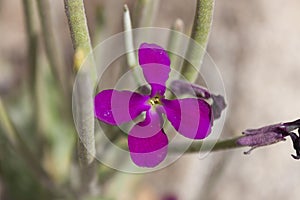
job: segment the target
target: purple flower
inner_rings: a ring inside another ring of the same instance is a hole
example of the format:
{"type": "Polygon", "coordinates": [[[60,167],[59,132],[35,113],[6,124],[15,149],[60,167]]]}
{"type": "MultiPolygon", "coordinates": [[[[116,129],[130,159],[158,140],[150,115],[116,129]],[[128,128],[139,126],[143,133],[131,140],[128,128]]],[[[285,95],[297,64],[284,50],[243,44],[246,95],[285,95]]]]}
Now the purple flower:
{"type": "Polygon", "coordinates": [[[222,112],[226,107],[226,103],[224,98],[222,95],[218,95],[212,94],[205,88],[201,86],[194,84],[189,83],[182,80],[174,80],[171,85],[171,90],[176,96],[189,94],[190,95],[196,96],[196,97],[208,100],[212,99],[211,108],[212,106],[213,118],[214,120],[220,118],[222,112]]]}
{"type": "Polygon", "coordinates": [[[291,132],[297,129],[299,134],[300,123],[300,119],[294,121],[285,123],[280,123],[266,126],[256,129],[248,129],[243,132],[244,136],[243,136],[237,140],[237,144],[241,146],[249,146],[252,148],[246,152],[245,153],[245,154],[249,154],[252,150],[258,147],[265,146],[280,142],[281,141],[286,141],[285,137],[290,136],[292,140],[294,149],[296,150],[296,155],[292,155],[292,157],[296,159],[300,159],[300,138],[295,133],[291,132]]]}
{"type": "Polygon", "coordinates": [[[164,160],[167,154],[168,146],[168,139],[163,129],[163,114],[179,133],[188,138],[195,139],[203,139],[210,133],[211,129],[212,113],[210,105],[201,99],[195,98],[190,98],[169,100],[164,97],[166,89],[165,85],[170,73],[170,60],[165,50],[161,47],[155,44],[142,43],[138,51],[139,63],[142,68],[144,76],[151,88],[150,95],[145,95],[130,91],[120,91],[112,89],[102,91],[95,96],[94,102],[95,116],[102,121],[112,125],[120,125],[131,121],[137,117],[143,112],[145,112],[145,119],[133,126],[128,135],[128,145],[131,158],[136,165],[143,167],[152,167],[156,166],[164,160]]]}

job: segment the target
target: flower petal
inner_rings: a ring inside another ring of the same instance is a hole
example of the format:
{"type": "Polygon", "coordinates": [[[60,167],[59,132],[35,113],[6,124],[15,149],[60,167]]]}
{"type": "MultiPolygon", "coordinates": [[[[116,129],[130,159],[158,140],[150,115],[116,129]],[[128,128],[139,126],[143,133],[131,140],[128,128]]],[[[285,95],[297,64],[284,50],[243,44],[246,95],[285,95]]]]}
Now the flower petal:
{"type": "Polygon", "coordinates": [[[139,59],[139,63],[141,66],[143,70],[144,76],[146,80],[151,86],[152,87],[151,96],[155,96],[158,92],[161,96],[162,95],[164,94],[166,89],[165,85],[170,73],[170,60],[168,55],[166,51],[161,47],[155,44],[152,44],[142,43],[138,51],[139,59]]]}
{"type": "Polygon", "coordinates": [[[204,100],[192,98],[187,98],[183,99],[167,100],[162,100],[163,102],[164,111],[168,119],[177,131],[187,138],[196,139],[202,139],[206,137],[211,132],[212,114],[211,107],[204,100]]]}
{"type": "Polygon", "coordinates": [[[161,116],[156,113],[148,114],[152,111],[148,111],[145,121],[139,123],[132,128],[128,136],[128,145],[131,157],[131,158],[136,165],[143,167],[155,167],[164,160],[167,154],[168,146],[168,139],[162,128],[160,128],[162,125],[162,120],[161,116]]]}
{"type": "Polygon", "coordinates": [[[124,123],[129,122],[135,118],[144,111],[149,110],[151,105],[147,104],[148,96],[144,96],[134,92],[128,91],[121,91],[115,90],[109,89],[111,90],[106,90],[102,91],[95,96],[94,101],[94,108],[95,116],[100,120],[112,125],[119,125],[124,123]]]}

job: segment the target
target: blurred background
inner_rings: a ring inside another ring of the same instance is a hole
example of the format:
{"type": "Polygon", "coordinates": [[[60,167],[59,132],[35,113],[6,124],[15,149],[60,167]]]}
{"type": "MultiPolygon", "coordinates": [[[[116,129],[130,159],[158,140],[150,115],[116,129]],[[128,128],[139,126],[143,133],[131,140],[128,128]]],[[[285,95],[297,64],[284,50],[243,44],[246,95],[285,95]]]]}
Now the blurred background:
{"type": "MultiPolygon", "coordinates": [[[[247,128],[256,128],[269,124],[294,120],[300,117],[299,91],[300,59],[298,54],[300,50],[300,28],[298,24],[300,19],[300,1],[296,0],[285,1],[259,0],[245,1],[235,0],[215,2],[214,21],[208,45],[208,51],[221,71],[227,93],[228,107],[226,122],[221,138],[229,138],[237,135],[247,128]]],[[[35,0],[32,12],[36,37],[36,67],[32,69],[27,35],[22,1],[0,0],[0,33],[2,39],[0,43],[0,91],[1,99],[24,141],[35,156],[42,156],[41,164],[59,187],[73,184],[75,189],[78,181],[72,176],[77,167],[72,167],[76,159],[75,151],[76,135],[70,115],[71,101],[57,91],[57,82],[53,77],[45,48],[40,18],[35,0]]],[[[102,197],[92,199],[140,200],[169,200],[173,199],[184,200],[231,200],[238,199],[251,200],[256,199],[291,200],[298,199],[297,190],[300,184],[299,162],[291,158],[293,151],[291,142],[287,140],[278,144],[257,150],[246,156],[242,153],[247,149],[240,149],[212,153],[204,159],[199,160],[196,154],[185,155],[172,165],[162,170],[144,175],[136,175],[114,172],[108,172],[95,193],[102,197]]],[[[26,199],[52,199],[48,192],[38,181],[20,154],[10,145],[4,135],[4,130],[0,128],[0,200],[26,199]]],[[[133,0],[122,1],[116,0],[84,0],[91,38],[94,46],[105,39],[123,30],[122,25],[123,6],[126,2],[134,17],[137,13],[137,2],[133,0]]],[[[50,13],[56,52],[59,56],[66,84],[72,85],[73,78],[73,50],[63,1],[50,1],[49,8],[46,12],[50,13]]],[[[170,28],[177,18],[183,19],[184,25],[184,33],[189,34],[192,26],[196,4],[196,0],[153,0],[153,17],[138,24],[134,20],[134,26],[152,26],[170,28]]],[[[53,199],[63,199],[61,196],[53,199]]],[[[104,172],[100,169],[99,174],[104,172]]]]}

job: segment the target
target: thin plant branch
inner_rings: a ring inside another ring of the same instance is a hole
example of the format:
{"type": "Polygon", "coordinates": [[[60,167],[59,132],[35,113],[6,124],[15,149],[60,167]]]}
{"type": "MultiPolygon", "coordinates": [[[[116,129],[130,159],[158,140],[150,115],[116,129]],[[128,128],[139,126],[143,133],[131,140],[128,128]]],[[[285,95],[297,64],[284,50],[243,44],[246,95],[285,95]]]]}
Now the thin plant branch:
{"type": "MultiPolygon", "coordinates": [[[[181,47],[182,40],[179,38],[181,38],[179,34],[184,32],[184,22],[180,19],[178,17],[171,27],[172,33],[171,31],[169,37],[168,42],[168,46],[167,48],[171,63],[171,71],[169,77],[171,77],[175,79],[178,79],[179,78],[180,68],[182,64],[181,58],[177,55],[173,53],[178,51],[181,47]]],[[[166,97],[168,97],[170,99],[174,98],[174,96],[168,89],[166,92],[166,97]]]]}
{"type": "Polygon", "coordinates": [[[125,43],[126,53],[127,63],[129,67],[129,68],[133,70],[133,74],[137,84],[139,85],[137,86],[141,86],[142,81],[139,75],[138,75],[135,67],[138,67],[136,55],[134,49],[134,44],[133,37],[131,20],[130,16],[130,12],[127,5],[125,3],[124,8],[123,20],[124,26],[125,43]]]}
{"type": "MultiPolygon", "coordinates": [[[[38,43],[37,36],[34,25],[33,10],[33,0],[24,0],[22,1],[23,5],[24,15],[25,25],[27,36],[27,54],[29,73],[29,88],[28,88],[30,92],[31,102],[32,107],[36,107],[36,105],[38,105],[37,82],[37,49],[38,43]]],[[[39,109],[33,109],[33,116],[32,114],[34,124],[35,132],[38,133],[41,131],[38,131],[41,117],[40,118],[39,112],[40,114],[39,109]]],[[[44,139],[42,135],[43,134],[37,134],[35,138],[37,142],[38,149],[43,149],[44,146],[43,144],[44,139]]],[[[42,158],[43,150],[39,152],[42,158]]]]}
{"type": "Polygon", "coordinates": [[[212,141],[205,141],[206,143],[206,145],[202,147],[203,141],[196,141],[192,142],[190,146],[186,149],[186,146],[188,146],[184,143],[179,143],[175,145],[172,145],[171,149],[170,147],[170,152],[174,153],[186,151],[184,152],[189,153],[204,152],[211,151],[215,151],[226,150],[244,147],[244,146],[238,144],[237,141],[241,136],[237,136],[239,137],[236,137],[228,139],[216,141],[210,140],[212,141]],[[211,146],[213,146],[212,150],[211,147],[211,146]]]}
{"type": "Polygon", "coordinates": [[[39,16],[40,18],[42,31],[43,35],[43,39],[45,47],[47,58],[49,62],[50,66],[55,77],[58,79],[61,90],[63,93],[63,95],[68,96],[69,91],[68,88],[67,82],[65,80],[66,77],[65,74],[66,71],[64,67],[63,59],[60,53],[60,49],[57,44],[55,39],[54,36],[55,31],[53,30],[53,26],[51,18],[51,12],[50,5],[48,0],[36,0],[37,2],[39,16]]]}
{"type": "Polygon", "coordinates": [[[194,45],[190,45],[194,42],[191,42],[188,48],[186,55],[186,59],[182,68],[181,73],[188,81],[193,82],[197,79],[198,75],[198,71],[193,67],[200,67],[202,63],[205,54],[211,28],[212,24],[213,16],[214,4],[214,0],[197,0],[197,4],[195,16],[191,35],[191,39],[195,41],[200,45],[201,49],[197,48],[194,45]],[[191,65],[187,60],[189,60],[193,63],[197,63],[196,66],[191,65]]]}
{"type": "MultiPolygon", "coordinates": [[[[169,150],[167,150],[171,153],[183,153],[181,152],[190,153],[194,153],[212,151],[217,151],[234,149],[243,147],[247,147],[241,145],[237,143],[238,139],[242,137],[243,136],[238,136],[233,138],[215,141],[215,140],[204,141],[207,144],[202,147],[203,141],[183,142],[178,142],[169,146],[169,150]],[[213,148],[210,147],[213,146],[213,148]]],[[[117,141],[116,145],[125,150],[128,150],[128,145],[126,139],[122,138],[121,138],[117,141]]]]}
{"type": "MultiPolygon", "coordinates": [[[[179,72],[181,64],[180,65],[180,60],[178,56],[179,55],[174,54],[174,52],[178,52],[178,49],[181,48],[181,43],[180,36],[177,34],[185,32],[184,31],[184,22],[182,21],[183,20],[179,18],[177,19],[176,19],[171,28],[172,32],[170,34],[168,42],[168,48],[169,56],[171,61],[171,65],[172,69],[178,72],[179,72]]],[[[171,74],[170,77],[176,76],[171,74]]]]}
{"type": "Polygon", "coordinates": [[[32,94],[34,94],[35,86],[35,81],[36,81],[35,77],[37,60],[37,35],[34,29],[34,23],[32,5],[32,0],[23,0],[23,8],[24,12],[25,26],[27,34],[27,50],[28,56],[27,54],[28,59],[28,63],[30,74],[29,72],[30,80],[30,87],[32,94]]]}
{"type": "Polygon", "coordinates": [[[125,3],[124,7],[123,20],[124,24],[124,28],[125,34],[124,32],[125,38],[125,43],[127,60],[128,66],[131,68],[137,66],[137,61],[134,50],[133,36],[132,33],[132,26],[131,22],[130,13],[127,5],[125,3]]]}
{"type": "Polygon", "coordinates": [[[134,11],[133,22],[133,26],[134,28],[141,27],[146,27],[153,26],[153,22],[154,20],[159,7],[160,1],[161,0],[138,0],[136,3],[136,5],[134,11]]]}
{"type": "Polygon", "coordinates": [[[54,192],[56,191],[55,186],[47,172],[44,169],[41,165],[37,158],[33,155],[31,151],[23,139],[21,135],[13,123],[5,108],[5,107],[1,99],[0,100],[0,125],[4,131],[5,136],[8,140],[10,144],[18,153],[25,161],[34,175],[35,175],[42,185],[50,191],[54,192]]]}

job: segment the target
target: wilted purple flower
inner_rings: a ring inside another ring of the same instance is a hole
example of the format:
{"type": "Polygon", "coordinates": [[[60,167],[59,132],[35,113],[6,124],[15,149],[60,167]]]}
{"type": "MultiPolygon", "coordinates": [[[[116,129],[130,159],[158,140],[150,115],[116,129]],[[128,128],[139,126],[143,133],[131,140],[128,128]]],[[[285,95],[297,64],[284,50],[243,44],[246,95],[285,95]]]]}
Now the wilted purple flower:
{"type": "Polygon", "coordinates": [[[131,121],[145,111],[145,119],[141,122],[137,123],[130,131],[128,137],[128,145],[131,158],[136,165],[144,167],[154,167],[164,160],[167,154],[168,139],[162,128],[164,122],[162,117],[164,114],[177,131],[184,136],[193,139],[203,139],[210,133],[212,117],[210,105],[201,99],[193,98],[176,99],[172,100],[165,99],[164,95],[166,90],[165,84],[169,76],[170,68],[170,60],[165,50],[161,47],[155,44],[151,44],[143,43],[138,50],[139,62],[142,68],[144,76],[151,88],[150,95],[145,95],[130,91],[120,91],[112,89],[102,91],[95,96],[94,102],[95,116],[102,121],[112,125],[120,125],[131,121]]]}
{"type": "Polygon", "coordinates": [[[270,145],[278,142],[286,140],[285,137],[290,136],[293,142],[295,150],[296,150],[297,156],[292,155],[294,158],[299,159],[300,153],[300,142],[299,138],[296,134],[292,132],[297,128],[299,133],[300,121],[300,120],[296,120],[296,121],[284,123],[280,123],[272,125],[266,126],[256,129],[248,129],[243,132],[244,136],[240,138],[237,140],[237,144],[241,146],[249,146],[252,148],[244,154],[249,154],[252,150],[258,147],[270,145]]]}

